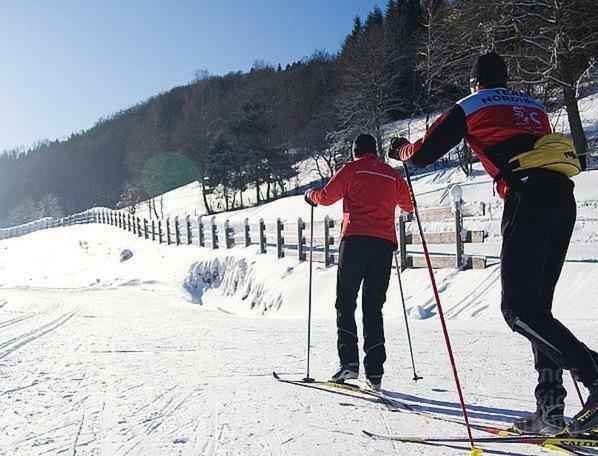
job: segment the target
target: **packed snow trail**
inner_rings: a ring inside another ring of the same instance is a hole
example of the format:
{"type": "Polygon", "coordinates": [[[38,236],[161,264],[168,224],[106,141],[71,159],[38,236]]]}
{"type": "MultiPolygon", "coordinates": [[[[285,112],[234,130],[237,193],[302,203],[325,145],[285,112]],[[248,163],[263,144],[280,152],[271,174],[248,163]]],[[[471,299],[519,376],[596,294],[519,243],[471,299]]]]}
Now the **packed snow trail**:
{"type": "MultiPolygon", "coordinates": [[[[462,426],[427,421],[419,416],[390,412],[375,399],[350,397],[288,386],[272,379],[272,370],[294,376],[302,376],[305,362],[305,322],[301,320],[243,318],[194,305],[165,291],[130,287],[100,290],[32,289],[0,289],[0,410],[0,455],[221,455],[462,454],[466,450],[407,445],[364,438],[362,428],[385,434],[462,435],[462,426]]],[[[499,321],[452,321],[451,327],[471,418],[476,421],[504,425],[531,408],[534,374],[527,345],[499,321]]],[[[402,321],[387,321],[388,358],[384,388],[389,396],[453,418],[461,415],[438,327],[425,321],[413,321],[417,360],[426,379],[413,384],[402,321]]],[[[336,366],[334,320],[315,320],[313,334],[313,375],[325,380],[336,366]]],[[[571,320],[567,322],[586,340],[595,340],[595,321],[571,320]]],[[[514,454],[540,454],[540,448],[518,448],[514,454]]],[[[577,408],[574,396],[570,395],[569,415],[577,408]]],[[[506,454],[499,447],[485,454],[506,454]]]]}

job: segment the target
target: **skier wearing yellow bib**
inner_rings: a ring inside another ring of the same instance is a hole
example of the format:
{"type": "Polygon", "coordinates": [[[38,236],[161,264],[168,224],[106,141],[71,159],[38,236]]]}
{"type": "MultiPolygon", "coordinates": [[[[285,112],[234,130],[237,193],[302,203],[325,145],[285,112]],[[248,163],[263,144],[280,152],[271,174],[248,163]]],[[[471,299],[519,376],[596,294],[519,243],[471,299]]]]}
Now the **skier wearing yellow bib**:
{"type": "Polygon", "coordinates": [[[554,434],[564,429],[564,401],[566,394],[562,378],[563,370],[569,370],[575,379],[588,387],[589,395],[583,408],[565,427],[570,434],[578,435],[598,428],[598,355],[575,337],[552,313],[553,294],[563,266],[576,218],[576,204],[573,193],[574,183],[569,179],[580,171],[580,164],[571,141],[563,134],[552,132],[547,114],[542,105],[525,93],[509,90],[507,83],[507,65],[496,52],[478,56],[471,74],[471,95],[459,101],[427,130],[423,138],[413,143],[405,138],[393,138],[388,155],[416,167],[425,167],[447,153],[463,139],[467,141],[487,171],[494,179],[500,196],[505,199],[502,223],[503,242],[501,256],[502,312],[511,329],[525,336],[531,343],[538,375],[538,384],[535,391],[537,410],[529,416],[516,421],[513,426],[520,432],[534,434],[554,434]]]}

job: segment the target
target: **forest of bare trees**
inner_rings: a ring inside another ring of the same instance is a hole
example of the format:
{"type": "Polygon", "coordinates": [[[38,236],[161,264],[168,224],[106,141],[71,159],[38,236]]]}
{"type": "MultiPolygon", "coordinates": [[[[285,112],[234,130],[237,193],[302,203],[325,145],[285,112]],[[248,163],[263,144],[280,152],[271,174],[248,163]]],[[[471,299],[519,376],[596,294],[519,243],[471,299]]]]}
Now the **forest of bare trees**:
{"type": "MultiPolygon", "coordinates": [[[[350,143],[357,133],[367,131],[376,137],[381,146],[386,140],[382,126],[389,121],[423,115],[430,123],[434,114],[467,93],[470,67],[477,53],[495,50],[507,58],[513,87],[531,92],[550,108],[565,105],[576,150],[583,156],[589,148],[577,104],[585,86],[596,76],[598,64],[598,15],[595,0],[389,0],[384,9],[374,8],[366,18],[356,18],[340,50],[333,55],[322,50],[284,67],[257,61],[251,71],[215,76],[199,70],[190,84],[176,88],[102,120],[89,130],[74,134],[64,141],[45,141],[25,150],[9,151],[0,156],[0,221],[6,224],[24,222],[37,217],[78,211],[93,206],[129,206],[195,180],[200,183],[203,201],[209,211],[216,210],[208,204],[217,197],[225,210],[245,205],[244,196],[251,192],[252,203],[266,201],[288,190],[288,183],[297,173],[297,163],[309,159],[322,178],[328,177],[348,156],[350,143]]],[[[471,152],[460,148],[458,155],[464,172],[470,169],[471,152]]],[[[159,201],[152,200],[154,214],[159,213],[159,201]]]]}

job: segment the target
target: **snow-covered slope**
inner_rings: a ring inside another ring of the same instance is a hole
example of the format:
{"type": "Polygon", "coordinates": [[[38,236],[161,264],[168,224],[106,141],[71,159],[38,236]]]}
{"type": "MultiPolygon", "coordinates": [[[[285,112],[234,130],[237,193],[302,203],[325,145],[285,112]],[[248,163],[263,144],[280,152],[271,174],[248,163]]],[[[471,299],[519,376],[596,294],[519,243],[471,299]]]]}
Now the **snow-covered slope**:
{"type": "MultiPolygon", "coordinates": [[[[448,189],[451,184],[459,183],[463,185],[465,201],[476,201],[499,205],[499,198],[492,192],[492,182],[478,162],[474,167],[474,174],[467,179],[457,166],[448,169],[433,165],[415,177],[414,182],[416,195],[421,207],[448,205],[448,189]]],[[[199,215],[206,213],[198,182],[195,182],[174,190],[163,195],[164,216],[199,215]]],[[[583,125],[589,139],[598,140],[598,92],[580,100],[579,105],[583,125]]],[[[422,137],[426,128],[425,117],[420,116],[387,124],[385,130],[387,137],[394,135],[406,136],[413,140],[422,137]]],[[[270,220],[290,215],[279,212],[281,203],[275,202],[268,205],[232,212],[224,216],[233,219],[241,219],[247,216],[258,216],[270,220]]],[[[290,188],[300,185],[306,185],[318,182],[320,178],[311,160],[299,163],[299,176],[289,184],[290,188]]],[[[583,174],[575,178],[576,182],[583,182],[583,191],[576,190],[577,200],[598,200],[598,185],[588,185],[590,180],[598,181],[596,174],[583,174]]],[[[551,121],[555,130],[570,133],[564,108],[551,113],[551,121]]],[[[255,201],[255,190],[251,189],[244,193],[245,202],[255,201]]],[[[304,206],[297,204],[292,206],[303,218],[307,213],[304,206]]],[[[145,217],[149,217],[147,204],[143,203],[139,207],[140,214],[145,217]]],[[[336,205],[327,212],[335,216],[341,212],[341,205],[336,205]]],[[[392,165],[399,166],[398,162],[391,160],[392,165]]],[[[291,197],[299,201],[300,197],[291,197]]],[[[284,207],[289,203],[282,203],[284,207]]]]}

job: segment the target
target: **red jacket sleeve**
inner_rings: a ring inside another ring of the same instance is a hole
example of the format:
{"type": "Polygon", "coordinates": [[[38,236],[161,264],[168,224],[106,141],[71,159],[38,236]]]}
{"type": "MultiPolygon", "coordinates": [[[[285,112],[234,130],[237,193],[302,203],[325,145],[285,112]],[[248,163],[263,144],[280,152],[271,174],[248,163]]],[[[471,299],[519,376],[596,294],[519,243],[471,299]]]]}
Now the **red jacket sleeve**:
{"type": "Polygon", "coordinates": [[[323,188],[312,190],[309,195],[310,199],[317,204],[326,206],[334,204],[337,201],[343,198],[347,190],[348,184],[352,173],[350,167],[347,165],[343,165],[340,170],[335,173],[329,181],[323,188]]]}
{"type": "Polygon", "coordinates": [[[452,108],[441,115],[428,129],[423,138],[412,144],[406,144],[400,149],[399,154],[402,161],[406,162],[410,165],[420,168],[426,167],[447,153],[463,139],[467,134],[467,123],[465,113],[459,104],[455,104],[452,108]]]}
{"type": "Polygon", "coordinates": [[[413,205],[410,194],[408,186],[403,177],[399,175],[397,180],[398,184],[398,196],[397,203],[400,208],[405,212],[413,212],[413,205]]]}

